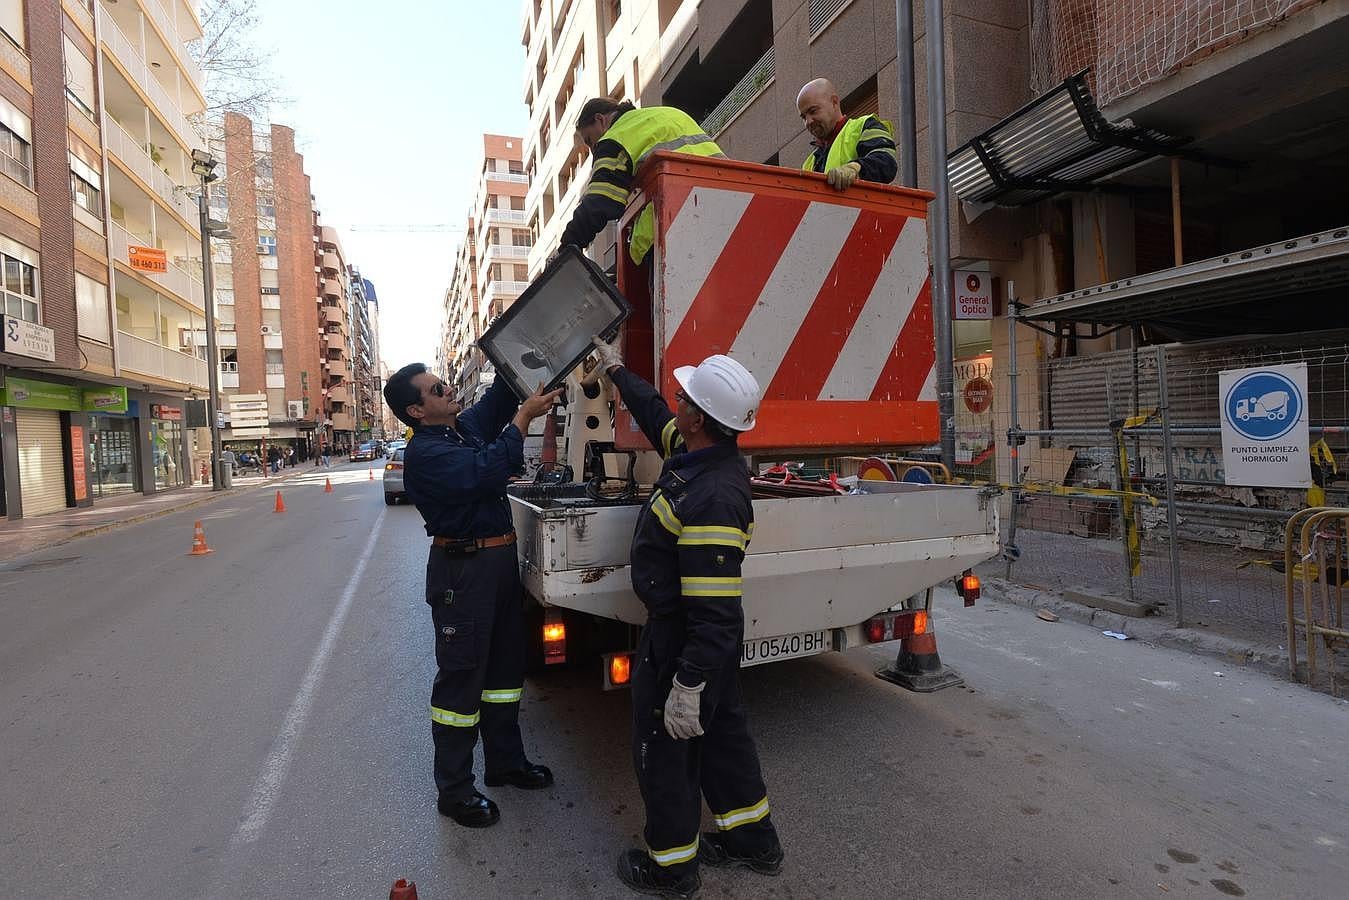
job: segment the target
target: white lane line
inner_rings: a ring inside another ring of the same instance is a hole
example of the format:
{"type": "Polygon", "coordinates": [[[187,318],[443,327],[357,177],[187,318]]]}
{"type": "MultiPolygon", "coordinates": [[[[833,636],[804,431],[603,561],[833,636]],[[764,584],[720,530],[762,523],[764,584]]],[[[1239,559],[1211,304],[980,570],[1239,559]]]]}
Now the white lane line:
{"type": "Polygon", "coordinates": [[[231,840],[232,849],[255,841],[266,826],[289,768],[296,745],[312,707],[316,691],[377,541],[386,511],[381,509],[366,545],[356,565],[343,594],[330,619],[266,761],[255,784],[245,817],[231,840]]]}

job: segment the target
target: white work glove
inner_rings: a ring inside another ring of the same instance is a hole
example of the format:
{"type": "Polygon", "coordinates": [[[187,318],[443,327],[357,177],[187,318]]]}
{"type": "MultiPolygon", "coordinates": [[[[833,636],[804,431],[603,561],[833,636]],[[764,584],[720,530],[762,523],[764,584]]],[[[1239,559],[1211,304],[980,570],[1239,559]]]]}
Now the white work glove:
{"type": "Polygon", "coordinates": [[[700,695],[706,685],[706,681],[695,688],[684,687],[675,676],[664,707],[664,722],[667,733],[676,740],[684,740],[703,735],[704,731],[699,721],[700,709],[700,695]]]}
{"type": "Polygon", "coordinates": [[[849,188],[859,178],[861,165],[859,161],[854,161],[829,171],[826,177],[829,185],[839,191],[849,188]]]}
{"type": "Polygon", "coordinates": [[[592,341],[600,362],[598,368],[602,372],[607,374],[611,368],[623,366],[622,354],[616,343],[608,343],[598,336],[593,336],[592,341]]]}

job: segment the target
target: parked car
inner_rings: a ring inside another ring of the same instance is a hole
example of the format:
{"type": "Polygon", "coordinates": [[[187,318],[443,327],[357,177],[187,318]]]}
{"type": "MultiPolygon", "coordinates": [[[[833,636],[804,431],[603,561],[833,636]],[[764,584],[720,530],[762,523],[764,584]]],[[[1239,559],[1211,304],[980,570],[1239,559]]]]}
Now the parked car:
{"type": "Polygon", "coordinates": [[[383,477],[384,498],[387,505],[395,505],[400,498],[405,498],[403,478],[403,461],[405,451],[402,447],[393,451],[389,460],[384,466],[383,477]]]}
{"type": "Polygon", "coordinates": [[[359,445],[352,453],[350,457],[351,461],[373,461],[376,457],[378,453],[376,445],[372,442],[367,442],[359,445]]]}
{"type": "Polygon", "coordinates": [[[397,450],[405,448],[407,444],[406,440],[399,439],[388,442],[387,447],[388,453],[391,455],[397,450]]]}

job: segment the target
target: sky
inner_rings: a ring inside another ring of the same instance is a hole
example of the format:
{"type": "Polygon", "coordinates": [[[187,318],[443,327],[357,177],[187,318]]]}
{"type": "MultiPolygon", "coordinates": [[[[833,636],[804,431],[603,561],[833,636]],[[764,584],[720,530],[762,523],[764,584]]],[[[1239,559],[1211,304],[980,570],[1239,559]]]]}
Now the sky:
{"type": "Polygon", "coordinates": [[[522,135],[528,120],[523,98],[524,49],[520,43],[522,4],[517,0],[269,0],[258,0],[259,23],[251,38],[269,60],[284,102],[273,108],[272,121],[294,128],[322,222],[339,229],[346,259],[374,283],[379,298],[381,355],[392,370],[414,360],[433,364],[444,295],[462,233],[352,230],[351,226],[465,225],[482,157],[481,133],[522,135]]]}

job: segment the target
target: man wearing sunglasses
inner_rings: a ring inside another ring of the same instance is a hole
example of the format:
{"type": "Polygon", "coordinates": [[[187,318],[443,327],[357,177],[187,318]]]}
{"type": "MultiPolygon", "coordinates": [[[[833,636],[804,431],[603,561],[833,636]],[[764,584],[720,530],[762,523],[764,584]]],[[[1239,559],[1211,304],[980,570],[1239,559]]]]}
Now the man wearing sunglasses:
{"type": "Polygon", "coordinates": [[[541,789],[554,783],[548,767],[531,764],[525,756],[518,719],[522,691],[525,642],[521,589],[510,506],[505,492],[509,480],[523,465],[523,440],[531,421],[550,410],[562,391],[536,392],[520,404],[503,378],[496,379],[480,402],[465,410],[424,364],[413,363],[388,378],[383,396],[396,417],[414,430],[404,455],[404,489],[422,516],[432,543],[427,566],[426,599],[432,610],[437,666],[430,707],[438,810],[464,827],[488,827],[500,819],[496,805],[476,790],[472,768],[474,746],[482,729],[486,785],[541,789]]]}
{"type": "Polygon", "coordinates": [[[631,548],[632,587],[648,611],[632,682],[634,762],[646,812],[645,851],[630,848],[618,857],[618,875],[625,884],[642,893],[686,899],[700,888],[699,863],[718,867],[742,866],[764,875],[778,875],[785,859],[772,821],[756,748],[750,736],[740,692],[739,667],[744,628],[740,570],[753,530],[753,507],[747,465],[739,453],[736,435],[754,428],[761,390],[752,374],[736,361],[720,354],[673,372],[680,387],[674,412],[651,385],[624,367],[618,348],[595,337],[601,368],[610,378],[646,437],[665,459],[663,470],[637,520],[631,548]],[[699,836],[702,792],[719,830],[699,836]]]}
{"type": "MultiPolygon", "coordinates": [[[[632,103],[602,97],[586,101],[578,116],[576,130],[579,138],[589,149],[593,161],[590,181],[560,240],[560,246],[574,246],[584,251],[607,223],[621,218],[629,199],[637,171],[651,153],[660,150],[723,158],[724,153],[693,119],[681,110],[671,107],[636,108],[632,103]]],[[[642,265],[654,241],[653,208],[648,204],[638,216],[632,232],[628,253],[635,264],[642,265]]]]}

